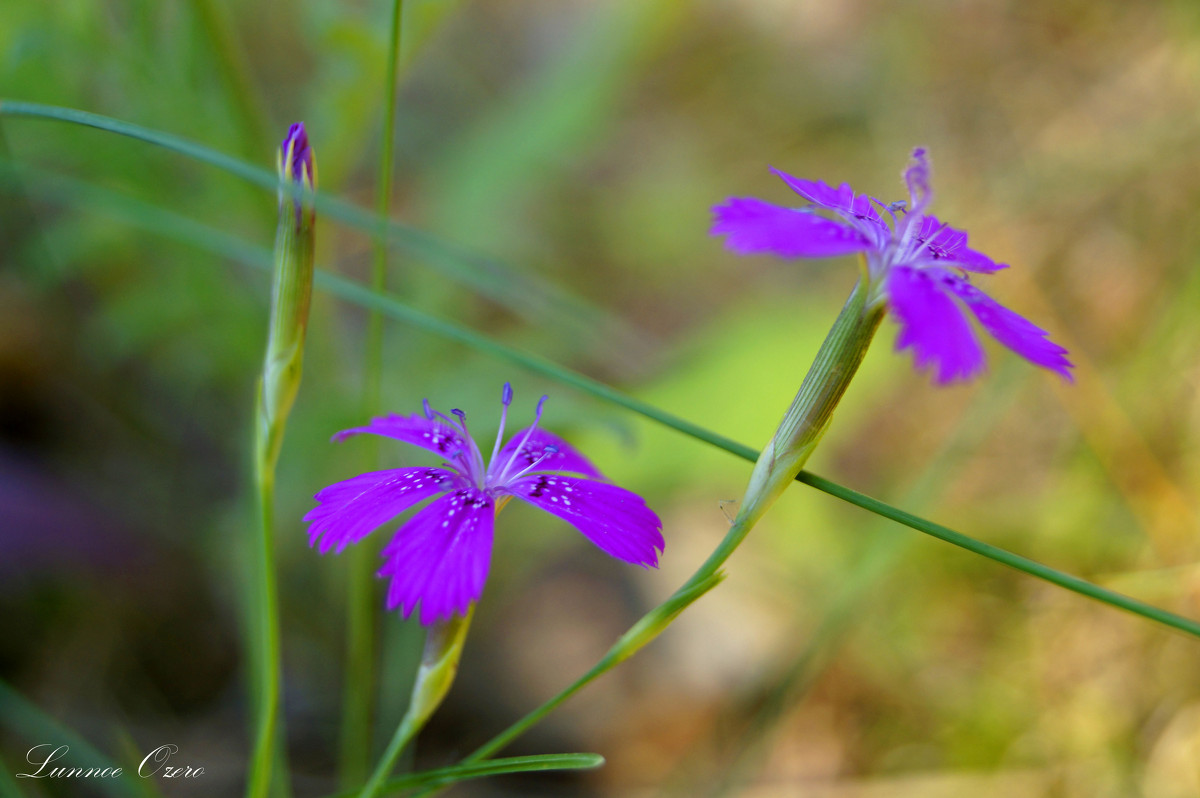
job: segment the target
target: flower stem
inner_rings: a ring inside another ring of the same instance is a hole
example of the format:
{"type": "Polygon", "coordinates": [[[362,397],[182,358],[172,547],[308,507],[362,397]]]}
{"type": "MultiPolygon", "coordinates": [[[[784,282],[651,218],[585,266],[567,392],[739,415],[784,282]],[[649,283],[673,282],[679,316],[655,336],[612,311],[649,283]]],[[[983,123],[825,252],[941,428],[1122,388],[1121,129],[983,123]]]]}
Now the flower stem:
{"type": "MultiPolygon", "coordinates": [[[[392,0],[392,23],[385,84],[383,129],[377,186],[376,210],[379,222],[377,233],[374,239],[374,253],[371,284],[375,291],[385,291],[388,250],[388,224],[394,160],[394,146],[397,97],[398,69],[403,28],[404,0],[392,0]]],[[[371,311],[368,318],[367,349],[367,369],[365,395],[367,403],[377,409],[380,401],[383,324],[383,314],[377,309],[371,311]]]]}
{"type": "Polygon", "coordinates": [[[539,721],[575,693],[635,653],[664,630],[686,608],[721,581],[720,567],[729,559],[773,501],[794,480],[828,428],[833,413],[862,360],[883,315],[882,310],[867,306],[867,282],[858,283],[823,343],[777,433],[759,457],[737,517],[718,546],[690,578],[673,595],[638,621],[589,671],[563,691],[509,727],[463,760],[469,763],[489,757],[539,721]]]}
{"type": "Polygon", "coordinates": [[[255,633],[253,637],[257,650],[254,655],[257,693],[257,731],[247,790],[247,798],[265,798],[268,792],[276,750],[280,683],[280,636],[273,532],[274,460],[260,434],[256,460],[256,473],[261,523],[256,549],[255,633]]]}
{"type": "MultiPolygon", "coordinates": [[[[344,689],[340,757],[343,786],[358,785],[366,778],[371,748],[372,709],[375,692],[375,663],[376,649],[374,616],[375,594],[373,587],[374,553],[368,546],[356,547],[351,557],[347,601],[346,676],[344,689]]],[[[384,89],[384,112],[382,142],[377,183],[378,189],[376,207],[380,227],[373,241],[372,289],[379,292],[386,290],[388,247],[387,224],[392,186],[398,71],[404,16],[404,0],[393,0],[390,38],[384,89]]],[[[372,309],[368,316],[363,397],[363,416],[369,418],[379,414],[382,402],[383,315],[379,309],[372,309]]],[[[373,468],[378,466],[378,448],[373,444],[367,452],[373,468]]]]}
{"type": "Polygon", "coordinates": [[[465,616],[454,615],[448,620],[430,626],[422,659],[414,684],[410,703],[381,759],[369,780],[359,794],[359,798],[374,798],[394,769],[399,756],[422,728],[440,704],[453,683],[474,610],[474,604],[465,616]]]}

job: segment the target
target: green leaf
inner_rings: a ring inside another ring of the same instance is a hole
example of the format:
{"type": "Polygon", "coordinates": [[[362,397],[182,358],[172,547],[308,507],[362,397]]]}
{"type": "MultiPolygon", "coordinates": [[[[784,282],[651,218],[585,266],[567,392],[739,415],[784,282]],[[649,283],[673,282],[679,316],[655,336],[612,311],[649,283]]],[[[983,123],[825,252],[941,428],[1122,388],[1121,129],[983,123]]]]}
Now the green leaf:
{"type": "MultiPolygon", "coordinates": [[[[568,753],[525,756],[495,759],[480,763],[464,764],[410,774],[390,780],[384,784],[381,794],[388,795],[401,791],[423,787],[445,786],[456,782],[493,776],[517,773],[593,769],[601,766],[606,762],[601,755],[589,753],[568,753]]],[[[331,795],[327,798],[352,798],[358,794],[358,790],[348,790],[331,795]]]]}
{"type": "MultiPolygon", "coordinates": [[[[471,253],[422,231],[391,220],[382,220],[372,212],[318,190],[315,196],[315,206],[319,215],[361,230],[373,237],[384,237],[448,277],[529,319],[563,330],[579,340],[607,340],[613,342],[612,351],[621,351],[622,346],[635,346],[639,339],[626,322],[585,301],[543,281],[515,271],[497,260],[471,253]]],[[[276,173],[183,138],[101,115],[73,109],[0,98],[0,115],[62,122],[96,129],[152,144],[225,171],[261,188],[273,191],[282,190],[276,173]]],[[[315,150],[320,151],[319,142],[314,142],[315,150]]]]}

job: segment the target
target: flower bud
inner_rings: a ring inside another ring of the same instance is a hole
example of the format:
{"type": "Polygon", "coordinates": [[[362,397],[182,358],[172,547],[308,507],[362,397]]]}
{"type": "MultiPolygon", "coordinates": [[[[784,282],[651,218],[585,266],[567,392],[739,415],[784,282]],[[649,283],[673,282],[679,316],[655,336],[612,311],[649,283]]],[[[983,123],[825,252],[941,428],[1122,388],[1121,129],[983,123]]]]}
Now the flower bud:
{"type": "Polygon", "coordinates": [[[302,212],[309,214],[307,221],[311,227],[313,212],[310,193],[316,189],[316,167],[313,152],[310,146],[304,124],[299,122],[291,125],[285,138],[281,144],[277,159],[277,170],[280,180],[279,200],[281,212],[289,197],[294,204],[299,223],[302,212]],[[296,188],[307,189],[305,193],[300,195],[296,194],[296,188]]]}
{"type": "Polygon", "coordinates": [[[316,165],[303,122],[291,126],[280,147],[277,164],[280,181],[279,196],[279,219],[275,244],[269,334],[259,393],[258,422],[259,468],[272,469],[278,457],[287,417],[299,388],[305,334],[308,320],[314,269],[314,234],[315,218],[313,195],[316,185],[316,165]]]}

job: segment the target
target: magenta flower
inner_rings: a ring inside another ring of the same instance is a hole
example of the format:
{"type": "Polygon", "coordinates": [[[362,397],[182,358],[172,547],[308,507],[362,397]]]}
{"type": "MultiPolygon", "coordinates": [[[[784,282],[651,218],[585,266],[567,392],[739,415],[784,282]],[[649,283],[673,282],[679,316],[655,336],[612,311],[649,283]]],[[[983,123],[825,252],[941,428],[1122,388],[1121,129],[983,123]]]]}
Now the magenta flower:
{"type": "Polygon", "coordinates": [[[969,273],[989,274],[1008,267],[967,246],[967,235],[924,213],[932,198],[929,164],[924,149],[917,148],[904,175],[911,201],[886,204],[873,197],[855,194],[847,183],[836,189],[820,181],[802,180],[775,169],[771,170],[811,205],[797,209],[778,206],[755,198],[731,198],[714,208],[715,220],[710,233],[727,236],[726,247],[740,254],[771,253],[786,257],[812,258],[864,253],[870,286],[869,303],[885,303],[900,325],[896,349],[912,348],[918,370],[934,365],[936,381],[943,384],[976,376],[985,369],[985,355],[962,309],[966,307],[993,338],[1031,362],[1071,379],[1067,350],[1049,340],[1047,332],[993,300],[969,282],[969,273]],[[815,213],[817,207],[833,213],[835,220],[815,213]]]}
{"type": "Polygon", "coordinates": [[[490,561],[496,501],[509,497],[520,498],[572,524],[603,551],[619,559],[643,566],[657,566],[657,557],[664,547],[660,519],[637,494],[608,483],[587,459],[559,437],[538,428],[546,396],[538,402],[534,424],[501,445],[512,389],[506,382],[502,395],[502,418],[488,466],[468,430],[462,410],[451,410],[457,421],[432,410],[426,400],[424,415],[391,415],[374,419],[366,426],[343,431],[334,436],[335,442],[360,433],[382,434],[435,452],[448,459],[441,468],[413,467],[371,472],[327,487],[314,496],[320,504],[308,513],[310,544],[324,554],[362,540],[375,529],[427,498],[440,495],[403,525],[382,552],[385,563],[378,575],[392,578],[387,595],[388,610],[399,608],[406,619],[420,603],[420,622],[427,625],[468,611],[470,604],[481,596],[490,561]]]}

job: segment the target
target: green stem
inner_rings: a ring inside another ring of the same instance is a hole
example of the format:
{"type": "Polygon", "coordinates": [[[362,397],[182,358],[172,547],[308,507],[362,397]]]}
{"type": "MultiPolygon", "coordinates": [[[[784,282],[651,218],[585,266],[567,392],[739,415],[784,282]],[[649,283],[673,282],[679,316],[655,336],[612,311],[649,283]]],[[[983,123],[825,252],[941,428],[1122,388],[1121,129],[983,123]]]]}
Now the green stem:
{"type": "Polygon", "coordinates": [[[373,573],[375,553],[369,546],[359,546],[350,553],[347,592],[346,676],[343,688],[343,705],[340,744],[340,770],[342,787],[348,788],[362,783],[367,775],[371,747],[373,720],[372,706],[375,693],[375,641],[373,573]]]}
{"type": "MultiPolygon", "coordinates": [[[[717,585],[722,579],[719,569],[733,553],[752,527],[756,519],[741,516],[731,527],[717,548],[692,576],[666,600],[648,613],[628,630],[590,670],[558,694],[507,728],[464,759],[463,763],[474,763],[489,757],[518,737],[583,688],[632,656],[661,633],[685,609],[717,585]]],[[[425,796],[440,788],[434,787],[420,794],[425,796]]]]}
{"type": "MultiPolygon", "coordinates": [[[[376,210],[379,222],[377,233],[374,240],[374,254],[371,283],[374,290],[381,292],[385,291],[388,252],[387,241],[387,221],[389,215],[394,155],[395,122],[397,98],[398,70],[404,11],[404,0],[393,0],[391,33],[388,56],[388,69],[385,87],[384,127],[377,185],[376,210]]],[[[383,314],[377,309],[371,311],[368,319],[366,401],[372,414],[378,409],[380,403],[383,326],[383,314]]]]}
{"type": "MultiPolygon", "coordinates": [[[[341,742],[341,769],[343,786],[360,784],[366,778],[371,747],[372,708],[375,691],[374,661],[376,648],[373,614],[375,595],[373,588],[374,556],[369,547],[357,547],[351,556],[347,601],[348,618],[346,648],[347,672],[344,690],[341,742]]],[[[380,293],[386,289],[388,250],[387,222],[389,217],[394,161],[395,122],[398,87],[398,67],[404,15],[404,0],[393,0],[391,31],[384,88],[384,120],[377,186],[376,212],[379,222],[373,245],[372,289],[380,293]]],[[[368,314],[363,399],[363,418],[372,418],[381,410],[384,317],[381,311],[374,309],[368,314]]],[[[368,453],[373,468],[378,466],[378,450],[373,445],[368,453]]]]}
{"type": "Polygon", "coordinates": [[[268,793],[276,748],[280,686],[280,633],[278,616],[273,527],[274,461],[265,442],[260,439],[256,459],[256,479],[259,497],[261,525],[257,542],[255,563],[256,569],[256,632],[253,643],[259,648],[254,658],[257,672],[257,731],[246,795],[250,798],[265,798],[268,793]]]}
{"type": "Polygon", "coordinates": [[[429,628],[423,657],[415,679],[410,703],[394,734],[370,779],[359,794],[359,798],[374,798],[395,768],[399,756],[420,731],[444,698],[454,681],[466,636],[475,609],[472,604],[466,616],[452,616],[449,620],[436,623],[429,628]]]}

